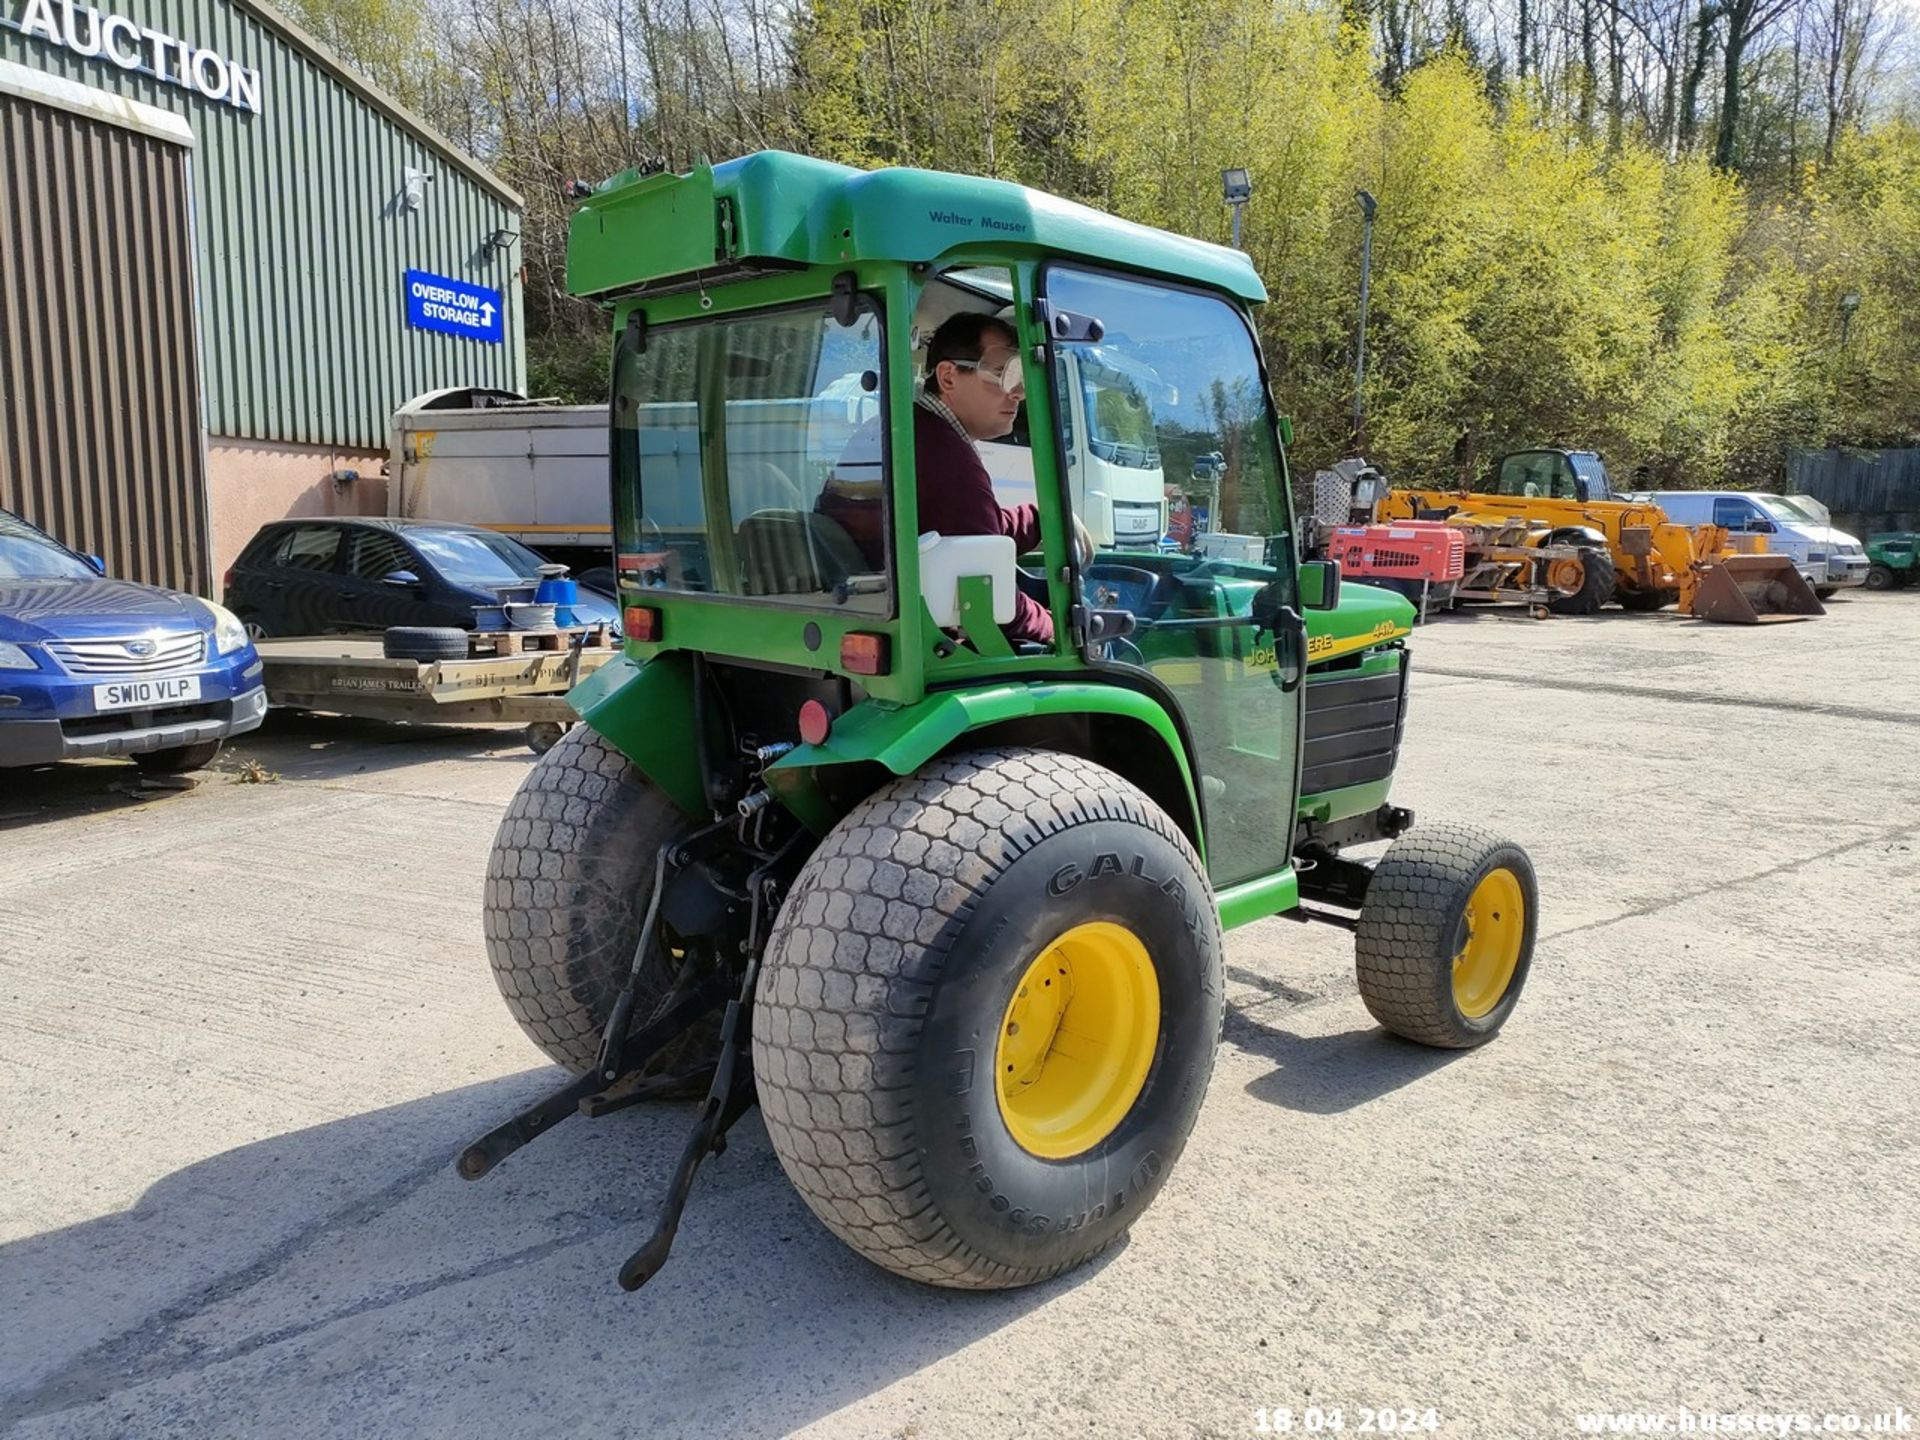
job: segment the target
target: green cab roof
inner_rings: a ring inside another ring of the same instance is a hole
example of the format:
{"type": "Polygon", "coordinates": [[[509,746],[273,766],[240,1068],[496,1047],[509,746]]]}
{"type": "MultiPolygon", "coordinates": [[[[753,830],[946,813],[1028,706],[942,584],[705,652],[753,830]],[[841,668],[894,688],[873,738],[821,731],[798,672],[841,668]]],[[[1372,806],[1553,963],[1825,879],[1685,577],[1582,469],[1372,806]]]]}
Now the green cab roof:
{"type": "Polygon", "coordinates": [[[933,263],[970,248],[1057,255],[1215,288],[1257,304],[1267,293],[1244,252],[1137,224],[1010,182],[905,168],[866,171],[794,154],[768,150],[681,174],[624,172],[606,181],[574,210],[569,239],[569,289],[576,295],[606,298],[625,293],[670,293],[762,271],[868,262],[933,263]]]}

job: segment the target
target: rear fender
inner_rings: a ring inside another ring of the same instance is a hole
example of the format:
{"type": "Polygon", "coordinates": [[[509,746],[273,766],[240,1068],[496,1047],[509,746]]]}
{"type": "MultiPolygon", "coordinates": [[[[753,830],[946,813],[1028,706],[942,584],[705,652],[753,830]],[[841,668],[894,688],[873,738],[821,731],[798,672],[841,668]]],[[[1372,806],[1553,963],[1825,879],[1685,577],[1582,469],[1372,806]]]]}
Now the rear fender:
{"type": "Polygon", "coordinates": [[[1607,548],[1608,543],[1605,535],[1597,529],[1587,526],[1564,526],[1553,529],[1547,537],[1545,543],[1557,545],[1561,544],[1607,548]]]}
{"type": "Polygon", "coordinates": [[[863,704],[838,717],[824,743],[800,746],[766,770],[767,785],[810,829],[826,831],[859,799],[891,778],[910,774],[941,754],[996,745],[1031,745],[1077,753],[1116,770],[1166,810],[1204,857],[1202,821],[1189,749],[1173,716],[1149,695],[1116,685],[1080,681],[1001,684],[932,694],[916,704],[895,708],[863,704]]]}
{"type": "Polygon", "coordinates": [[[568,701],[587,725],[602,735],[624,754],[689,817],[702,820],[708,818],[699,759],[694,740],[693,667],[689,655],[671,651],[643,663],[624,654],[598,668],[568,692],[568,701]]]}

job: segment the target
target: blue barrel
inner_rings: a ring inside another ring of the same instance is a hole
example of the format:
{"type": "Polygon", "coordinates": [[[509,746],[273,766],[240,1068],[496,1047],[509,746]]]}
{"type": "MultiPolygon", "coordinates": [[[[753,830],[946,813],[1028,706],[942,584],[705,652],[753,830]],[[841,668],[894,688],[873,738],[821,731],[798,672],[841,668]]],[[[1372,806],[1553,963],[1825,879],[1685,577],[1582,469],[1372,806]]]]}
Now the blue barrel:
{"type": "Polygon", "coordinates": [[[577,600],[577,581],[564,576],[546,573],[548,567],[543,567],[543,574],[535,593],[535,604],[553,604],[556,608],[555,623],[560,626],[571,626],[574,622],[573,607],[577,600]]]}
{"type": "Polygon", "coordinates": [[[535,591],[534,603],[570,606],[577,602],[577,580],[565,577],[547,577],[541,579],[535,591]]]}

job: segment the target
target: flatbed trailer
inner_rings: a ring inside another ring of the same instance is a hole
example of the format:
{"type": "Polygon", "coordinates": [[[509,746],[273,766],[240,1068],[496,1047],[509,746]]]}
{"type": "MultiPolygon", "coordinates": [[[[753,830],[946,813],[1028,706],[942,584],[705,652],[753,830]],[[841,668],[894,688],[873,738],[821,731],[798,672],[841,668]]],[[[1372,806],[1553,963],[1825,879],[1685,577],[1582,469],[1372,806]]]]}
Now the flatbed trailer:
{"type": "Polygon", "coordinates": [[[565,696],[575,683],[621,653],[615,646],[575,644],[563,649],[429,661],[386,657],[379,636],[319,636],[267,639],[255,642],[265,666],[264,680],[271,706],[426,724],[506,723],[524,725],[526,742],[538,753],[550,748],[578,718],[565,696]]]}

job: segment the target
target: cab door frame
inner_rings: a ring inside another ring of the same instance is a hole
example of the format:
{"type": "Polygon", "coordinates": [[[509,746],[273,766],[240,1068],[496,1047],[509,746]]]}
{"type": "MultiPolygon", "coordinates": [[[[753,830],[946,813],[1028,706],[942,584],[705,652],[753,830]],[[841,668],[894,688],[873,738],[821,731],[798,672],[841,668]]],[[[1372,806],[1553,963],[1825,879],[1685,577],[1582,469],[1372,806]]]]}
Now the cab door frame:
{"type": "MultiPolygon", "coordinates": [[[[1048,331],[1048,321],[1058,315],[1047,302],[1056,275],[1080,276],[1151,288],[1214,302],[1239,320],[1254,359],[1265,426],[1275,460],[1266,499],[1269,516],[1269,551],[1279,603],[1268,608],[1272,626],[1261,625],[1251,616],[1221,617],[1221,628],[1243,628],[1250,623],[1273,634],[1276,664],[1287,667],[1286,682],[1275,687],[1290,698],[1291,756],[1283,771],[1276,754],[1276,780],[1284,773],[1286,794],[1273,797],[1288,821],[1274,827],[1276,840],[1267,864],[1250,874],[1216,874],[1217,888],[1291,886],[1291,817],[1298,801],[1304,752],[1305,720],[1306,629],[1301,599],[1297,532],[1286,451],[1263,351],[1244,304],[1219,291],[1174,280],[1051,257],[1035,266],[1030,302],[1018,314],[1046,379],[1043,386],[1029,385],[1029,429],[1035,430],[1032,396],[1041,391],[1052,441],[1045,453],[1054,470],[1052,490],[1062,517],[1074,515],[1065,442],[1055,413],[1059,389],[1058,346],[1081,341],[1061,341],[1048,331]]],[[[1204,779],[1209,771],[1207,748],[1196,743],[1193,719],[1171,686],[1147,667],[1107,657],[1103,614],[1088,603],[1084,567],[1069,545],[1065,565],[1073,635],[1083,660],[1092,668],[1134,688],[1149,688],[1177,719],[1196,775],[1210,864],[1220,850],[1214,812],[1204,779]]],[[[1036,443],[1036,488],[1045,484],[1039,472],[1041,447],[1036,443]]],[[[1076,435],[1084,449],[1090,442],[1089,434],[1076,435]]]]}

